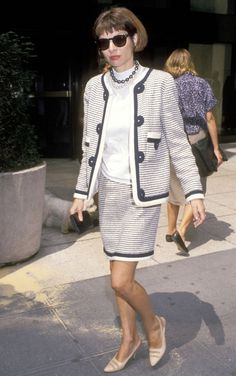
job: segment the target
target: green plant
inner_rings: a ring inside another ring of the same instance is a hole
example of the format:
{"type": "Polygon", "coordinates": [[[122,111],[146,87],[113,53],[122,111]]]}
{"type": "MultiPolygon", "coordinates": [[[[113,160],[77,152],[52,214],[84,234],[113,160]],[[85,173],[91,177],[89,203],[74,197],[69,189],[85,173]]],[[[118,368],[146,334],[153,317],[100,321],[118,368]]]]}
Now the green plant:
{"type": "Polygon", "coordinates": [[[33,71],[29,68],[30,61],[34,57],[33,53],[34,49],[33,43],[26,38],[18,35],[14,32],[10,31],[0,35],[0,172],[19,170],[35,166],[40,160],[38,149],[36,132],[31,122],[32,99],[30,99],[35,75],[33,71]]]}

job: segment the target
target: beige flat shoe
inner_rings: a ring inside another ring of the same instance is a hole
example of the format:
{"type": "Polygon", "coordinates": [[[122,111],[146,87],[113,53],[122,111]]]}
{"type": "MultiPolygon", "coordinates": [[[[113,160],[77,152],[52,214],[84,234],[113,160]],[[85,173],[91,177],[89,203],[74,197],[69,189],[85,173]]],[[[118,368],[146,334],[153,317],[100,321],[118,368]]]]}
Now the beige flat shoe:
{"type": "Polygon", "coordinates": [[[118,361],[116,358],[117,352],[115,355],[109,362],[105,368],[104,367],[104,372],[114,372],[122,370],[126,365],[131,358],[135,358],[137,350],[138,350],[141,345],[141,340],[140,340],[131,353],[123,362],[118,361]]]}
{"type": "Polygon", "coordinates": [[[157,348],[149,348],[149,358],[151,366],[153,367],[160,361],[164,354],[166,349],[165,328],[166,330],[166,321],[164,317],[160,317],[160,319],[157,315],[156,317],[160,324],[160,329],[161,335],[160,333],[162,343],[161,347],[157,348]]]}

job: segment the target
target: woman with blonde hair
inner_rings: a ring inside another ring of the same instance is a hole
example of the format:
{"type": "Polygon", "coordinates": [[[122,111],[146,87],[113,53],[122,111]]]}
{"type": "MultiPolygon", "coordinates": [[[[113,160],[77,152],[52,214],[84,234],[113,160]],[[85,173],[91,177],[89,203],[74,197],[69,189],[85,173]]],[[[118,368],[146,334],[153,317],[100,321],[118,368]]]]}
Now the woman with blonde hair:
{"type": "MultiPolygon", "coordinates": [[[[222,162],[222,157],[219,146],[216,122],[212,110],[217,101],[209,84],[206,80],[198,76],[190,52],[182,47],[173,51],[167,59],[164,66],[164,70],[169,73],[174,77],[178,92],[180,110],[183,118],[184,126],[190,145],[206,137],[207,133],[209,133],[214,149],[214,151],[219,166],[222,162]]],[[[174,241],[183,255],[188,255],[188,249],[185,244],[186,233],[193,219],[193,213],[191,205],[187,202],[179,179],[176,175],[173,165],[171,165],[171,175],[170,194],[167,206],[168,220],[168,231],[166,235],[166,241],[174,241]],[[177,223],[180,206],[185,205],[182,220],[177,230],[177,223]]],[[[206,193],[206,177],[201,177],[201,181],[204,193],[206,193]]]]}
{"type": "Polygon", "coordinates": [[[83,212],[87,201],[98,191],[99,209],[99,223],[104,252],[110,263],[111,279],[111,286],[114,292],[119,313],[122,332],[121,343],[116,353],[106,366],[104,372],[113,372],[122,370],[141,346],[141,339],[136,326],[136,315],[140,314],[148,342],[150,366],[155,366],[164,355],[166,348],[165,330],[167,321],[154,312],[148,295],[143,286],[135,280],[135,274],[138,262],[148,259],[154,255],[155,242],[161,203],[166,202],[169,192],[169,161],[170,157],[182,181],[185,193],[193,208],[195,226],[201,224],[205,217],[202,188],[190,146],[185,135],[181,116],[178,105],[178,97],[173,78],[167,73],[142,66],[134,57],[135,53],[144,49],[148,40],[146,31],[142,23],[128,8],[115,7],[101,13],[95,22],[94,29],[95,39],[99,52],[110,66],[109,70],[91,78],[86,85],[84,95],[84,116],[83,155],[72,206],[70,210],[71,214],[78,213],[79,220],[83,220],[83,212]],[[186,174],[185,164],[187,161],[191,172],[186,174]]]}

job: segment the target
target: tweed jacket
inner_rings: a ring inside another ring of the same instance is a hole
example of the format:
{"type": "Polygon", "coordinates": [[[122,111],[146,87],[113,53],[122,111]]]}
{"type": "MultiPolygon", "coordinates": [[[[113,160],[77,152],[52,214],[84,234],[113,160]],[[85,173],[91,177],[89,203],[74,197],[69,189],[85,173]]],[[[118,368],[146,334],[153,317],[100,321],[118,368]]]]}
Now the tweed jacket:
{"type": "MultiPolygon", "coordinates": [[[[129,154],[132,192],[134,204],[145,207],[160,204],[168,200],[169,192],[170,168],[170,158],[172,162],[185,193],[186,201],[190,201],[195,198],[204,198],[197,167],[184,129],[182,117],[178,105],[178,95],[174,80],[170,74],[159,70],[147,69],[144,76],[132,88],[132,95],[130,95],[129,117],[130,121],[129,154]]],[[[102,160],[109,114],[113,99],[105,79],[109,72],[95,76],[89,80],[85,88],[84,97],[84,128],[82,144],[83,155],[75,191],[74,198],[91,199],[98,189],[99,176],[102,160]]]]}

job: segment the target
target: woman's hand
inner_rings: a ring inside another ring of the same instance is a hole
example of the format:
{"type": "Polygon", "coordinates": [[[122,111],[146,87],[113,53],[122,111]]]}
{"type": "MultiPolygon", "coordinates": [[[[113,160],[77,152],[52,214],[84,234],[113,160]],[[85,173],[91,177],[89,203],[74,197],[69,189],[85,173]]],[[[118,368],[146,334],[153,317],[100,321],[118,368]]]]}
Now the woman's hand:
{"type": "Polygon", "coordinates": [[[223,162],[223,158],[221,153],[219,149],[219,148],[215,149],[214,148],[214,153],[216,157],[218,162],[218,166],[220,166],[223,162]]]}
{"type": "Polygon", "coordinates": [[[82,199],[75,198],[73,201],[72,205],[69,211],[69,212],[71,215],[77,212],[78,213],[78,217],[80,221],[83,221],[83,214],[84,204],[84,200],[82,199]]]}
{"type": "Polygon", "coordinates": [[[204,222],[205,218],[205,208],[204,203],[202,199],[193,199],[191,202],[191,204],[193,212],[193,223],[195,228],[197,227],[204,222]]]}

